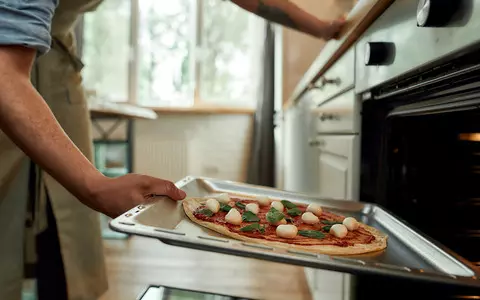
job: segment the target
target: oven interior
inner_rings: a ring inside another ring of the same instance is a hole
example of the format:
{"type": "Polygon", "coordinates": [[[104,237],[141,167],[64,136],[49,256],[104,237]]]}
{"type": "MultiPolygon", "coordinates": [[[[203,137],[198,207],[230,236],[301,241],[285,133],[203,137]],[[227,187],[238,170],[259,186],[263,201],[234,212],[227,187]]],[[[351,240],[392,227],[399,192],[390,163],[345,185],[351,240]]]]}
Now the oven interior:
{"type": "Polygon", "coordinates": [[[467,64],[451,72],[442,71],[431,77],[417,76],[414,84],[406,85],[402,92],[383,87],[377,91],[379,97],[364,102],[362,110],[361,200],[380,204],[411,225],[454,251],[471,262],[480,266],[480,86],[480,72],[472,61],[464,60],[467,64]],[[435,84],[422,86],[422,82],[431,82],[433,77],[435,84]],[[448,76],[455,71],[459,76],[448,76]],[[392,97],[381,97],[389,92],[392,97]]]}
{"type": "Polygon", "coordinates": [[[480,110],[455,113],[405,117],[397,117],[391,120],[391,137],[385,159],[389,162],[388,168],[386,198],[391,200],[389,208],[435,239],[441,241],[450,248],[471,261],[480,262],[480,149],[480,110]]]}

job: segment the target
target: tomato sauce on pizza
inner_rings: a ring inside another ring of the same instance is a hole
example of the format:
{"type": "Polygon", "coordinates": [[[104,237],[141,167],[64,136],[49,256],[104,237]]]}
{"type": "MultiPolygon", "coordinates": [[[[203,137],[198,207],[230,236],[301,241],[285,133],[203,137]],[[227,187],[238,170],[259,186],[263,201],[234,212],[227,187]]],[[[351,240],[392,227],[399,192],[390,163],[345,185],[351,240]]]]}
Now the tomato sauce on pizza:
{"type": "MultiPolygon", "coordinates": [[[[259,206],[258,213],[256,213],[258,220],[254,222],[243,221],[237,226],[226,221],[227,211],[220,210],[214,214],[204,214],[205,210],[208,209],[206,205],[202,205],[193,211],[193,216],[200,220],[220,225],[226,228],[231,232],[247,237],[264,240],[305,246],[322,245],[332,245],[342,247],[352,246],[356,244],[368,244],[374,242],[376,237],[362,227],[355,230],[349,231],[342,239],[330,233],[330,229],[333,224],[341,224],[345,217],[328,211],[323,210],[318,216],[319,222],[315,224],[307,224],[302,219],[302,214],[307,211],[307,205],[295,203],[296,212],[290,215],[287,209],[282,212],[286,220],[286,224],[290,224],[294,225],[298,228],[298,232],[307,231],[314,231],[323,234],[319,238],[304,236],[299,234],[292,238],[287,238],[279,237],[276,233],[277,226],[268,222],[267,215],[271,210],[271,206],[259,206]],[[254,223],[259,225],[262,230],[257,230],[243,231],[242,228],[254,223]]],[[[242,215],[246,212],[246,205],[253,203],[259,203],[256,201],[237,198],[231,198],[228,207],[237,209],[242,215]]]]}

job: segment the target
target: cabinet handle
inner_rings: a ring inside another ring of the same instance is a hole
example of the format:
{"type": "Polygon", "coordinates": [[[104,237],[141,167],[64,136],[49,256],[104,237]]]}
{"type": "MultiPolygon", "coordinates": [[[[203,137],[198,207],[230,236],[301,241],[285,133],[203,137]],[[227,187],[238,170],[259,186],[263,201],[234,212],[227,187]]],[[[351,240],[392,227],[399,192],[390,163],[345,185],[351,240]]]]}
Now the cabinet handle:
{"type": "Polygon", "coordinates": [[[332,79],[328,79],[324,77],[322,79],[322,85],[324,86],[328,84],[332,84],[337,85],[337,86],[341,84],[341,79],[339,77],[332,79]]]}
{"type": "Polygon", "coordinates": [[[332,114],[324,113],[320,116],[320,120],[322,121],[331,120],[331,121],[338,120],[336,121],[340,120],[340,115],[336,114],[332,114]]]}
{"type": "Polygon", "coordinates": [[[326,141],[324,140],[312,139],[309,141],[309,145],[312,147],[324,147],[326,145],[326,141]]]}
{"type": "Polygon", "coordinates": [[[322,89],[328,84],[332,84],[337,85],[337,86],[341,84],[341,80],[339,77],[332,79],[328,79],[324,77],[322,77],[320,81],[320,85],[316,85],[315,83],[310,83],[307,89],[309,90],[316,89],[322,89]]]}

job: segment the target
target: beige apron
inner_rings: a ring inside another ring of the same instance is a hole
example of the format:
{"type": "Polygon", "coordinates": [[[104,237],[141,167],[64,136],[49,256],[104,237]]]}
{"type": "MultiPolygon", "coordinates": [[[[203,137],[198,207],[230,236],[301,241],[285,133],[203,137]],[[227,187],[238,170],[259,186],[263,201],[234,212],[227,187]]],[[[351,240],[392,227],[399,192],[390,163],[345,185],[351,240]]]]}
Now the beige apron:
{"type": "MultiPolygon", "coordinates": [[[[32,82],[51,108],[55,116],[65,131],[81,151],[92,161],[92,139],[88,108],[81,84],[80,72],[82,64],[75,56],[76,48],[73,30],[74,24],[80,13],[94,9],[101,0],[60,0],[52,25],[53,42],[51,51],[38,59],[32,71],[32,82]]],[[[34,235],[45,228],[45,193],[37,193],[35,219],[25,232],[24,227],[26,210],[29,162],[25,155],[0,132],[0,300],[18,299],[22,283],[24,254],[27,260],[34,260],[34,235]],[[27,251],[23,253],[24,241],[27,246],[27,251]]],[[[56,220],[68,291],[70,300],[84,300],[97,299],[107,289],[107,282],[100,229],[99,214],[84,206],[47,174],[43,172],[40,179],[42,184],[40,191],[47,190],[56,220]]]]}

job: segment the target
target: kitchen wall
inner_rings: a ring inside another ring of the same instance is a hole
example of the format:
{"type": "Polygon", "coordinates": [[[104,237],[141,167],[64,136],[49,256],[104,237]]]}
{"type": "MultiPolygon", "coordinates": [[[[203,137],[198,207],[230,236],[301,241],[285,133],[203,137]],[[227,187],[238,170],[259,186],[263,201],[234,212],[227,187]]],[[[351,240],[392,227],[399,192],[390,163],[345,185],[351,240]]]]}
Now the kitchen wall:
{"type": "MultiPolygon", "coordinates": [[[[252,115],[245,114],[237,115],[205,114],[180,114],[160,114],[157,120],[135,121],[134,138],[134,172],[147,174],[175,181],[187,175],[194,175],[207,176],[231,180],[242,181],[246,180],[247,167],[252,129],[252,115]]],[[[299,81],[323,48],[325,41],[285,28],[280,28],[282,36],[282,45],[281,62],[282,68],[281,81],[282,87],[281,98],[286,101],[299,81]]],[[[292,0],[299,6],[319,18],[328,20],[338,18],[350,10],[355,0],[292,0]]],[[[120,126],[112,137],[122,136],[124,127],[120,126]]]]}
{"type": "MultiPolygon", "coordinates": [[[[246,178],[253,122],[253,114],[200,114],[170,113],[168,114],[159,114],[158,120],[135,120],[133,143],[134,150],[133,159],[134,172],[158,177],[172,181],[176,181],[188,175],[213,177],[223,179],[244,182],[246,178]]],[[[112,132],[111,139],[125,140],[126,123],[123,123],[112,132]]],[[[100,121],[101,128],[109,129],[115,121],[100,121]]],[[[97,129],[93,127],[93,137],[97,139],[101,137],[97,129]]]]}
{"type": "Polygon", "coordinates": [[[252,123],[252,116],[247,114],[239,115],[204,114],[170,114],[164,115],[160,114],[158,119],[153,121],[143,120],[135,122],[134,150],[134,171],[140,173],[147,174],[174,181],[178,180],[188,175],[205,176],[237,181],[246,181],[246,167],[248,162],[252,123]]]}
{"type": "MultiPolygon", "coordinates": [[[[282,28],[283,40],[283,102],[285,102],[290,96],[298,83],[313,62],[319,54],[326,42],[325,41],[287,28],[282,28]]],[[[336,19],[348,13],[354,7],[355,0],[291,0],[297,5],[311,14],[321,19],[330,20],[336,19]]]]}

